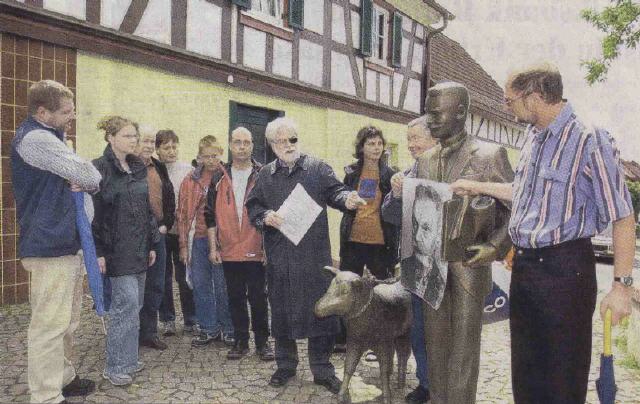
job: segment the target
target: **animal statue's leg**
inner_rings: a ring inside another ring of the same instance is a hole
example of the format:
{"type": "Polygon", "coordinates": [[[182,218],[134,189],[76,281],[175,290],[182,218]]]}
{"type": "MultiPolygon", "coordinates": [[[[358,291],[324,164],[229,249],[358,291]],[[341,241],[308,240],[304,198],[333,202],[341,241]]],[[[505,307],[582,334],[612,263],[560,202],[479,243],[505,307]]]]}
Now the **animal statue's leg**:
{"type": "Polygon", "coordinates": [[[387,404],[391,404],[391,398],[390,379],[393,367],[393,358],[394,350],[392,341],[387,341],[387,344],[376,347],[374,347],[374,351],[378,358],[379,362],[383,397],[383,402],[387,404]]]}
{"type": "Polygon", "coordinates": [[[411,347],[409,334],[396,338],[395,342],[395,346],[397,354],[398,368],[398,386],[401,390],[405,387],[406,377],[407,362],[410,355],[411,347]]]}
{"type": "Polygon", "coordinates": [[[338,394],[338,401],[342,403],[349,403],[349,387],[350,381],[365,350],[362,346],[347,342],[347,345],[344,368],[344,375],[340,390],[338,394]]]}

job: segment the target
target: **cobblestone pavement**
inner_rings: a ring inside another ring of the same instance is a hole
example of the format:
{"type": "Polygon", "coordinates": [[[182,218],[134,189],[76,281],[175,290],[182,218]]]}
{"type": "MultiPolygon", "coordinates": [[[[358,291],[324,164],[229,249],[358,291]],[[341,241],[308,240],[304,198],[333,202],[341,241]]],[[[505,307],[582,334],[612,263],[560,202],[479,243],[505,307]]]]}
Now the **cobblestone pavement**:
{"type": "MultiPolygon", "coordinates": [[[[134,384],[126,388],[115,387],[100,377],[104,362],[104,337],[101,322],[90,309],[90,299],[85,299],[81,325],[76,335],[76,350],[74,361],[81,376],[94,379],[97,383],[97,390],[86,398],[86,402],[98,403],[113,402],[209,402],[232,403],[267,402],[325,403],[333,401],[335,396],[313,383],[307,361],[306,343],[299,342],[300,364],[297,376],[285,388],[275,389],[266,384],[275,367],[275,362],[262,362],[253,354],[239,361],[227,361],[225,357],[227,349],[221,345],[214,345],[203,348],[191,348],[189,334],[165,338],[170,348],[163,352],[141,347],[140,357],[146,364],[146,368],[135,377],[134,384]]],[[[30,310],[28,305],[0,307],[0,402],[28,402],[29,398],[26,377],[26,341],[30,310]]],[[[511,403],[509,332],[507,321],[484,326],[482,337],[482,356],[477,398],[479,403],[511,403]]],[[[353,402],[379,402],[381,393],[378,381],[379,371],[377,364],[362,361],[351,383],[351,397],[353,402]]],[[[633,371],[618,365],[615,371],[619,390],[617,397],[620,403],[640,403],[640,371],[633,371]]],[[[598,403],[594,381],[597,377],[602,326],[598,316],[594,316],[594,350],[588,403],[598,403]]],[[[394,390],[394,402],[404,402],[403,396],[417,384],[414,373],[415,363],[411,358],[407,386],[404,391],[394,390]]],[[[344,355],[333,355],[333,362],[337,368],[338,377],[342,376],[344,355]]],[[[77,398],[70,402],[82,402],[77,398]]]]}

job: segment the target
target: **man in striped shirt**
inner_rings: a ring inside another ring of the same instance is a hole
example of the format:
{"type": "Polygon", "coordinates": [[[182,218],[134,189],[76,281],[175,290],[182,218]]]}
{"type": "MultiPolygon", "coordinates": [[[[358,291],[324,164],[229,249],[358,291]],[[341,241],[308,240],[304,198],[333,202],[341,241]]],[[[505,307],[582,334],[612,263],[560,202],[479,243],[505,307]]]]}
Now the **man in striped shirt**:
{"type": "Polygon", "coordinates": [[[607,308],[611,310],[614,325],[630,313],[632,264],[635,250],[635,223],[630,196],[624,181],[624,174],[613,138],[604,130],[585,125],[575,114],[571,104],[562,98],[562,78],[556,68],[549,66],[537,66],[514,74],[508,79],[505,92],[505,106],[521,122],[528,123],[526,143],[523,148],[513,184],[490,184],[461,180],[451,185],[455,193],[464,194],[482,193],[513,202],[509,230],[516,249],[510,293],[510,316],[513,390],[515,403],[583,403],[586,397],[592,342],[592,317],[595,309],[597,288],[594,256],[590,238],[613,222],[614,264],[614,281],[611,290],[602,301],[600,309],[603,318],[607,308]]]}

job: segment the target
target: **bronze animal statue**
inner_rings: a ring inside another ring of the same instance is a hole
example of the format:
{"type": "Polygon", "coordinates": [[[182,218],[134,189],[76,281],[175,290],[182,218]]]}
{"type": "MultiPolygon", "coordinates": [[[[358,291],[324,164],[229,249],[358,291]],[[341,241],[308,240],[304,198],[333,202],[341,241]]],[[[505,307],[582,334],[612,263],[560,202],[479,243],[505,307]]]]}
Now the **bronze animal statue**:
{"type": "Polygon", "coordinates": [[[350,380],[364,352],[370,349],[375,353],[379,361],[383,398],[384,403],[391,403],[390,379],[393,369],[394,350],[398,357],[398,384],[401,389],[405,386],[407,362],[410,352],[410,330],[412,319],[410,293],[395,279],[382,281],[378,280],[365,268],[362,278],[354,273],[327,266],[325,269],[335,275],[325,295],[315,303],[314,312],[316,316],[323,317],[334,315],[342,316],[345,322],[347,339],[343,381],[338,396],[339,402],[349,402],[348,388],[350,380]]]}

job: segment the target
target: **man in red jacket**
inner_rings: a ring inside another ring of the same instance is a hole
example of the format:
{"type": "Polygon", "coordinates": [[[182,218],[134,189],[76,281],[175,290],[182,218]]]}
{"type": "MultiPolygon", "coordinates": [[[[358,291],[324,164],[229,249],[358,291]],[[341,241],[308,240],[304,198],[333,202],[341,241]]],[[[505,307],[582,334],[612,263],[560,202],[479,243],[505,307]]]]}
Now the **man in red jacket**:
{"type": "Polygon", "coordinates": [[[251,159],[253,148],[252,135],[245,127],[238,127],[232,132],[230,143],[231,163],[226,164],[213,178],[208,192],[205,213],[210,249],[209,260],[215,264],[222,263],[227,287],[231,317],[234,328],[235,344],[227,355],[227,359],[239,359],[248,353],[249,327],[249,318],[247,308],[247,297],[251,308],[251,319],[257,353],[261,360],[269,361],[275,358],[269,343],[268,311],[265,287],[265,270],[263,264],[264,257],[261,234],[251,225],[245,206],[246,197],[254,185],[256,176],[262,165],[251,159]]]}

